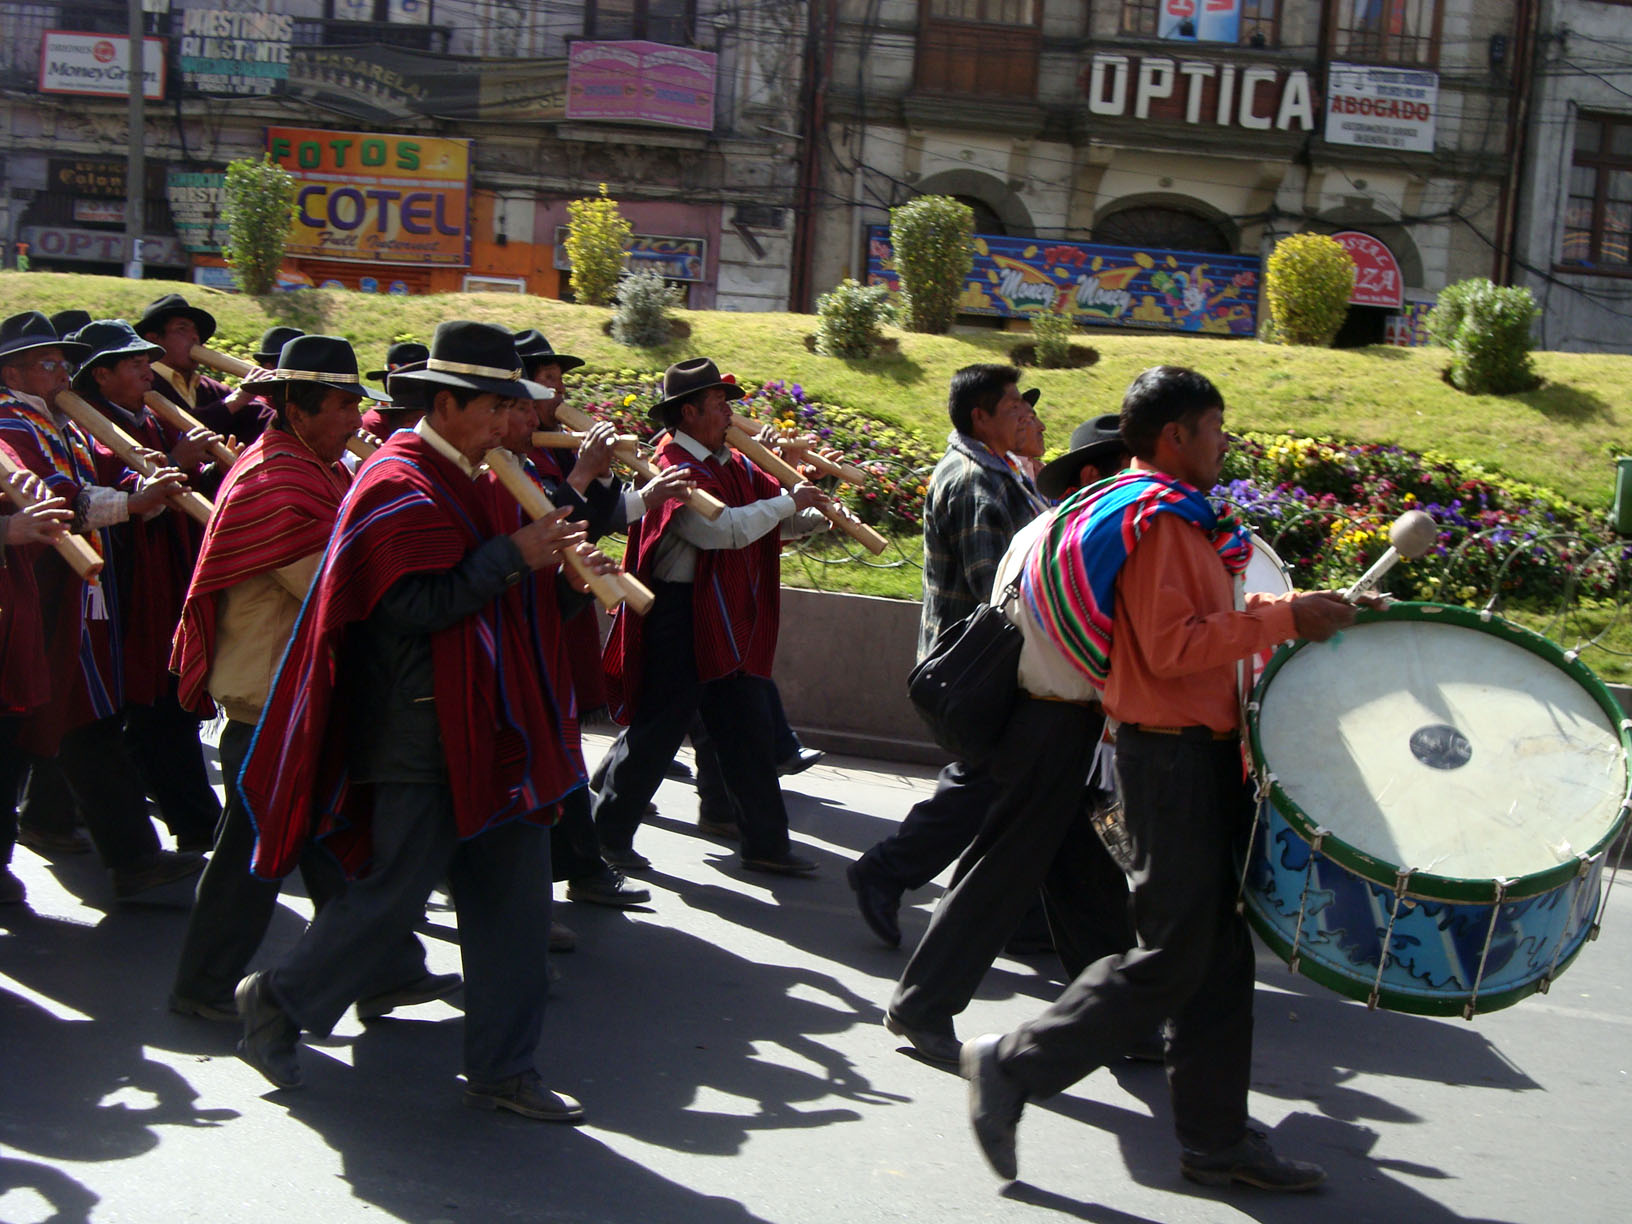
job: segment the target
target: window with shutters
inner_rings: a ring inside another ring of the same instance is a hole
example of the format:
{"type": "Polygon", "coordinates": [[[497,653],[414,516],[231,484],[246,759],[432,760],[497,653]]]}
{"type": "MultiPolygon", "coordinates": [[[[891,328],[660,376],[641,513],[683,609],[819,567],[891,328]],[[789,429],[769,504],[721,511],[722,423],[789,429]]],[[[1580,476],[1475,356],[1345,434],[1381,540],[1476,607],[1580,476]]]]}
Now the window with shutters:
{"type": "Polygon", "coordinates": [[[916,70],[916,88],[926,92],[1018,100],[1035,98],[1042,0],[921,0],[921,21],[916,70]]]}
{"type": "Polygon", "coordinates": [[[1632,275],[1632,143],[1632,116],[1583,112],[1576,120],[1573,160],[1570,170],[1559,262],[1573,270],[1625,276],[1632,275]]]}

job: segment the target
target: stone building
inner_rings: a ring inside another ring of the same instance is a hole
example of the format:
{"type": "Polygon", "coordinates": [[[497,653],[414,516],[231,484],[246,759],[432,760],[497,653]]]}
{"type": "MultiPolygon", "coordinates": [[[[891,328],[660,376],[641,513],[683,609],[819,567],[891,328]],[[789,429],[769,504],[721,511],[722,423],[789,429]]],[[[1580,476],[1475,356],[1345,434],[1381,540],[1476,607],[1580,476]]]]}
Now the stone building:
{"type": "MultiPolygon", "coordinates": [[[[1345,232],[1365,276],[1396,282],[1351,312],[1344,339],[1357,343],[1407,339],[1427,300],[1450,281],[1492,274],[1509,184],[1514,9],[1491,0],[839,0],[828,70],[822,79],[821,167],[813,212],[811,291],[866,273],[870,227],[887,222],[887,208],[925,191],[954,195],[975,209],[977,233],[1031,241],[1009,244],[1009,272],[1039,294],[1050,272],[1019,265],[1069,256],[1074,242],[1154,252],[1160,286],[1145,293],[1130,261],[1131,293],[1075,276],[1079,303],[1099,295],[1084,321],[1250,333],[1247,267],[1283,236],[1305,230],[1345,232]]],[[[967,303],[1003,296],[987,314],[1025,313],[1007,296],[973,291],[967,303]]]]}
{"type": "MultiPolygon", "coordinates": [[[[145,110],[147,274],[225,283],[213,212],[226,162],[276,148],[299,180],[302,192],[291,266],[293,282],[399,292],[504,289],[559,296],[568,288],[558,238],[568,202],[606,185],[637,231],[634,259],[685,286],[695,308],[780,309],[788,303],[806,10],[800,3],[688,0],[143,0],[152,49],[145,110]]],[[[0,9],[0,160],[5,168],[0,224],[10,264],[21,241],[33,267],[118,273],[124,267],[127,15],[125,0],[8,0],[0,9]]]]}
{"type": "Polygon", "coordinates": [[[1632,19],[1632,6],[1597,0],[1530,0],[1530,14],[1535,22],[1535,71],[1523,121],[1522,191],[1513,279],[1530,287],[1543,308],[1537,331],[1542,347],[1569,350],[1632,352],[1632,19]]]}

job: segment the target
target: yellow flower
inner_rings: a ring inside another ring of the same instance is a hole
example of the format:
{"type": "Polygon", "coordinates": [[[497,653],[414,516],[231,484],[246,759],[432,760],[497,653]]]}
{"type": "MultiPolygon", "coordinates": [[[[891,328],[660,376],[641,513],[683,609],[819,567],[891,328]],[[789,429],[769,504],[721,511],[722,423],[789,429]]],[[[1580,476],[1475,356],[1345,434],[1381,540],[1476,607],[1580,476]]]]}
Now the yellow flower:
{"type": "Polygon", "coordinates": [[[637,398],[636,394],[630,393],[624,397],[623,406],[628,407],[635,403],[637,398]]]}

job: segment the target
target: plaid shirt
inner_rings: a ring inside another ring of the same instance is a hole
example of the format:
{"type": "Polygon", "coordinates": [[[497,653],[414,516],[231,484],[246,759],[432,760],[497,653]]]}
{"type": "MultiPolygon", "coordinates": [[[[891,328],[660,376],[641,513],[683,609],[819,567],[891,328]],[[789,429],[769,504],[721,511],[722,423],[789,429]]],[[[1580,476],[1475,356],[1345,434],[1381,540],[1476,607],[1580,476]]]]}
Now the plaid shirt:
{"type": "Polygon", "coordinates": [[[929,652],[939,631],[963,618],[990,598],[997,566],[1015,533],[1048,505],[1028,489],[1008,463],[971,436],[954,430],[949,434],[948,449],[930,479],[924,514],[924,592],[917,651],[920,660],[929,652]]]}

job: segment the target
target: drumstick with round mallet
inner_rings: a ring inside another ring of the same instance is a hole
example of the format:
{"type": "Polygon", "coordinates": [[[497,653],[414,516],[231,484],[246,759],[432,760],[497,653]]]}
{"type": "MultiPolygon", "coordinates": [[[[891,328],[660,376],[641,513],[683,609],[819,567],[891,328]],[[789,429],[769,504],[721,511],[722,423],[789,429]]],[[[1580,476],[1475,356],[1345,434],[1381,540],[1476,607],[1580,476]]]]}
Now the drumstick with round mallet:
{"type": "Polygon", "coordinates": [[[1402,559],[1413,560],[1425,555],[1437,539],[1438,527],[1430,515],[1420,510],[1410,510],[1399,516],[1391,526],[1389,531],[1390,547],[1343,595],[1344,600],[1351,602],[1368,590],[1402,559]]]}

